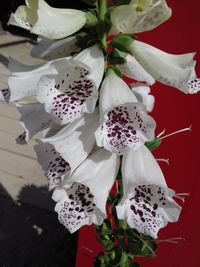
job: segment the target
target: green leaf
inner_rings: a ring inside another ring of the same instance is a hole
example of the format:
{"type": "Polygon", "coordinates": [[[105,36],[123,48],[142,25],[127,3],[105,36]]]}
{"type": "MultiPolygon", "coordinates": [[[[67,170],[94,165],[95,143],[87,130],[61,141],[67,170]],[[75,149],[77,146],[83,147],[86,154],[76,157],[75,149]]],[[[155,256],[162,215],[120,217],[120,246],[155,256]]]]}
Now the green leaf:
{"type": "Polygon", "coordinates": [[[117,48],[119,50],[125,52],[129,52],[129,47],[134,41],[134,37],[130,35],[126,34],[123,34],[116,36],[112,41],[111,43],[113,47],[117,48]]]}
{"type": "Polygon", "coordinates": [[[127,53],[125,53],[116,49],[114,49],[108,56],[107,58],[109,62],[110,63],[115,65],[116,64],[123,64],[127,62],[126,59],[126,57],[127,53]]]}
{"type": "Polygon", "coordinates": [[[160,145],[162,141],[161,139],[156,137],[153,141],[146,142],[145,144],[147,148],[151,151],[157,149],[160,145]]]}
{"type": "Polygon", "coordinates": [[[113,4],[116,5],[126,5],[130,3],[132,1],[130,0],[113,0],[113,4]]]}
{"type": "Polygon", "coordinates": [[[127,254],[124,252],[122,252],[122,253],[119,266],[122,267],[129,267],[129,263],[127,254]]]}

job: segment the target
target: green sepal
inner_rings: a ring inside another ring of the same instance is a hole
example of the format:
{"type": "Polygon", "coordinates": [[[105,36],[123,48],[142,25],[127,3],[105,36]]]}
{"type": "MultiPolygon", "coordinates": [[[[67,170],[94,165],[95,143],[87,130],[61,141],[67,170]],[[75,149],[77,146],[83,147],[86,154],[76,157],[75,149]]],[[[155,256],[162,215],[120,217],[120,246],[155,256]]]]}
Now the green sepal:
{"type": "Polygon", "coordinates": [[[86,18],[87,18],[85,26],[87,28],[95,27],[97,25],[98,21],[97,15],[96,14],[94,10],[89,10],[91,11],[87,11],[86,14],[86,18]]]}
{"type": "Polygon", "coordinates": [[[155,252],[157,248],[158,247],[156,243],[150,240],[148,240],[144,242],[141,250],[141,255],[144,256],[149,257],[153,257],[155,256],[155,252]]]}
{"type": "Polygon", "coordinates": [[[151,151],[157,149],[160,145],[162,141],[162,139],[156,137],[153,141],[145,142],[145,146],[151,151]]]}
{"type": "Polygon", "coordinates": [[[123,64],[127,62],[126,58],[127,54],[127,53],[120,51],[116,49],[114,49],[108,56],[107,58],[109,63],[114,64],[112,65],[119,64],[123,64]]]}
{"type": "Polygon", "coordinates": [[[113,4],[117,6],[120,5],[126,5],[130,3],[132,1],[130,0],[113,0],[113,4]]]}
{"type": "Polygon", "coordinates": [[[110,66],[105,69],[105,73],[107,73],[111,70],[113,70],[118,77],[119,75],[120,79],[122,77],[122,73],[119,68],[118,68],[114,66],[110,66]]]}
{"type": "Polygon", "coordinates": [[[135,38],[133,36],[126,34],[123,34],[116,36],[112,41],[111,43],[113,47],[117,48],[119,50],[125,52],[129,52],[129,46],[133,43],[135,38]]]}
{"type": "Polygon", "coordinates": [[[82,32],[76,35],[76,42],[77,46],[84,49],[88,47],[93,45],[93,44],[97,43],[97,41],[93,35],[85,32],[82,32]]]}

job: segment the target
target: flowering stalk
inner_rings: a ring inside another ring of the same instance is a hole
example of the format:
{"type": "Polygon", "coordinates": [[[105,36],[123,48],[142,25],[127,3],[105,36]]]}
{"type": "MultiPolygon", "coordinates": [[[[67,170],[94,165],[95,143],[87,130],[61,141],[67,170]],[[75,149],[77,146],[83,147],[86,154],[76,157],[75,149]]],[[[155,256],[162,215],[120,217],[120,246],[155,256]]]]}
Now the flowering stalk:
{"type": "Polygon", "coordinates": [[[107,35],[105,29],[105,21],[107,10],[107,0],[98,0],[98,18],[99,22],[98,29],[98,37],[101,44],[102,48],[105,53],[107,52],[107,44],[106,39],[107,35]]]}

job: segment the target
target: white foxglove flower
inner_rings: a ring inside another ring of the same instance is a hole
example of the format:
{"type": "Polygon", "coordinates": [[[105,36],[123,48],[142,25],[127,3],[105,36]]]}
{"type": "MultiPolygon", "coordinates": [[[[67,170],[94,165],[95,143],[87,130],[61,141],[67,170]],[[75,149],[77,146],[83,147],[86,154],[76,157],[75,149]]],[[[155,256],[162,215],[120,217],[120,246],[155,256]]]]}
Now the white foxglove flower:
{"type": "Polygon", "coordinates": [[[37,159],[40,164],[41,165],[45,175],[47,177],[48,181],[48,186],[49,190],[51,190],[56,187],[60,186],[64,178],[69,176],[71,172],[71,169],[69,163],[64,160],[61,156],[55,149],[53,146],[48,143],[44,143],[39,140],[38,139],[38,143],[34,148],[37,155],[37,159]]]}
{"type": "Polygon", "coordinates": [[[152,117],[146,114],[146,110],[144,105],[139,102],[125,82],[120,78],[111,70],[110,70],[103,82],[102,87],[100,93],[100,120],[101,124],[96,133],[96,137],[97,145],[101,147],[102,146],[108,150],[116,153],[120,155],[126,153],[130,148],[135,149],[142,145],[145,141],[154,139],[154,132],[156,124],[152,117]]]}
{"type": "Polygon", "coordinates": [[[18,110],[21,114],[20,122],[25,131],[16,139],[16,142],[20,144],[24,144],[28,142],[33,136],[42,131],[49,128],[53,123],[53,119],[49,113],[45,112],[44,107],[42,104],[38,103],[17,103],[16,106],[18,110]]]}
{"type": "Polygon", "coordinates": [[[11,73],[10,78],[9,76],[8,81],[9,89],[7,89],[7,96],[9,93],[9,99],[8,97],[9,102],[12,102],[20,99],[25,97],[32,96],[36,95],[37,91],[37,86],[40,79],[42,75],[54,73],[56,73],[56,71],[50,67],[51,62],[45,63],[46,64],[29,65],[25,65],[11,58],[9,62],[9,66],[8,66],[11,73]]]}
{"type": "Polygon", "coordinates": [[[56,135],[46,138],[40,139],[44,144],[40,143],[36,148],[38,158],[48,179],[49,188],[50,190],[55,187],[62,184],[60,183],[69,176],[86,158],[92,150],[95,144],[95,139],[94,132],[97,128],[99,123],[98,111],[96,110],[91,114],[86,114],[82,117],[66,126],[59,131],[56,135]],[[67,167],[67,170],[61,166],[67,167]]]}
{"type": "Polygon", "coordinates": [[[166,226],[168,222],[176,222],[178,219],[182,208],[173,200],[173,196],[175,196],[175,192],[167,187],[166,181],[156,160],[151,153],[145,146],[141,146],[141,148],[136,151],[130,151],[125,155],[123,156],[122,165],[123,187],[123,198],[117,206],[117,214],[119,219],[125,219],[129,225],[131,227],[144,234],[149,235],[154,238],[157,238],[157,234],[160,228],[162,228],[166,226]]]}
{"type": "Polygon", "coordinates": [[[39,158],[49,182],[49,190],[58,185],[72,173],[86,158],[92,150],[95,144],[95,139],[94,132],[97,128],[99,124],[99,118],[97,110],[90,114],[85,114],[84,116],[61,129],[57,134],[48,138],[41,139],[42,142],[47,143],[44,148],[50,152],[48,153],[41,152],[41,150],[45,150],[41,147],[37,149],[39,158]],[[66,162],[68,166],[68,170],[67,175],[64,171],[59,173],[57,170],[61,168],[64,162],[66,162]],[[52,152],[51,152],[53,146],[57,154],[56,157],[53,154],[53,159],[51,156],[52,152]],[[61,158],[60,162],[56,158],[61,158]]]}
{"type": "Polygon", "coordinates": [[[131,83],[130,86],[132,91],[136,97],[138,101],[144,104],[148,112],[150,112],[152,111],[154,106],[155,100],[154,96],[150,94],[151,90],[150,91],[150,87],[145,84],[141,83],[131,83]]]}
{"type": "Polygon", "coordinates": [[[39,35],[44,36],[51,39],[60,39],[68,36],[76,32],[84,26],[86,22],[86,13],[78,10],[72,9],[63,9],[53,8],[48,5],[44,0],[26,0],[26,6],[19,6],[15,12],[16,13],[12,13],[10,19],[8,23],[9,24],[21,27],[28,30],[32,33],[39,35]]]}
{"type": "Polygon", "coordinates": [[[50,69],[58,74],[42,76],[38,84],[37,98],[40,103],[44,103],[46,111],[52,114],[53,117],[64,124],[71,122],[80,117],[85,113],[90,113],[94,111],[98,95],[98,88],[102,79],[104,71],[104,56],[101,50],[96,45],[82,51],[82,52],[72,59],[66,59],[54,61],[50,64],[50,69]]]}
{"type": "Polygon", "coordinates": [[[136,81],[145,82],[149,85],[153,85],[155,83],[155,79],[144,69],[132,55],[128,54],[127,55],[125,59],[126,59],[126,63],[118,65],[118,67],[122,72],[123,74],[129,78],[136,80],[136,81]]]}
{"type": "Polygon", "coordinates": [[[114,27],[118,30],[123,33],[136,33],[143,32],[151,30],[155,28],[170,18],[172,13],[170,8],[167,5],[165,0],[133,0],[127,5],[122,5],[114,8],[111,14],[111,20],[114,27]]]}
{"type": "Polygon", "coordinates": [[[196,78],[196,74],[194,69],[196,61],[193,60],[195,53],[191,53],[179,55],[175,55],[169,54],[154,47],[145,43],[136,40],[129,46],[129,50],[136,59],[150,75],[151,75],[157,80],[162,83],[179,89],[185,93],[190,93],[190,94],[198,92],[200,89],[200,79],[196,78]]]}
{"type": "Polygon", "coordinates": [[[82,225],[89,225],[93,223],[98,225],[102,224],[107,215],[106,214],[106,206],[107,198],[114,182],[119,168],[119,160],[118,156],[103,149],[99,149],[94,152],[77,168],[69,179],[69,183],[65,186],[54,190],[53,198],[57,203],[54,210],[58,213],[58,220],[72,233],[79,229],[82,225]]]}
{"type": "Polygon", "coordinates": [[[37,44],[32,48],[31,55],[34,57],[41,58],[47,60],[53,60],[59,58],[71,56],[71,53],[78,52],[80,51],[80,49],[76,44],[76,36],[71,36],[64,39],[59,40],[55,41],[54,40],[43,37],[43,38],[40,37],[37,44]]]}

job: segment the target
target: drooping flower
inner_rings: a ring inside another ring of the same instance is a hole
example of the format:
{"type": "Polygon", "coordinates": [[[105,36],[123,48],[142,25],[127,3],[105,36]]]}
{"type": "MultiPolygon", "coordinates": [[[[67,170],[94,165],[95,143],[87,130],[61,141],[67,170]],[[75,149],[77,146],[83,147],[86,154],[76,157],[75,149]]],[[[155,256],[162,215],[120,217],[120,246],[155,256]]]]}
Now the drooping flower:
{"type": "Polygon", "coordinates": [[[101,124],[96,133],[96,140],[98,146],[102,146],[110,151],[114,152],[118,154],[123,154],[127,152],[130,148],[135,149],[142,145],[145,141],[154,139],[155,122],[151,116],[147,115],[145,107],[142,103],[138,103],[138,101],[125,82],[120,78],[110,69],[107,75],[103,82],[102,87],[100,93],[100,122],[101,124]]]}
{"type": "Polygon", "coordinates": [[[154,106],[155,100],[154,96],[150,94],[150,87],[145,84],[136,82],[131,84],[130,85],[132,91],[136,97],[138,101],[144,104],[148,112],[150,112],[152,111],[154,106]]]}
{"type": "Polygon", "coordinates": [[[165,0],[133,0],[127,5],[122,5],[115,7],[111,13],[111,20],[114,27],[118,30],[123,33],[136,33],[143,32],[151,30],[155,28],[170,18],[172,13],[170,8],[167,5],[165,0]]]}
{"type": "Polygon", "coordinates": [[[80,117],[85,113],[90,113],[94,111],[98,95],[98,88],[102,79],[104,71],[104,57],[102,51],[96,45],[84,50],[72,59],[66,59],[54,61],[50,64],[50,69],[57,74],[42,76],[38,84],[37,98],[40,103],[44,103],[46,111],[59,121],[64,124],[68,123],[80,117]]]}
{"type": "Polygon", "coordinates": [[[79,229],[82,225],[88,225],[93,223],[98,225],[102,224],[107,215],[106,214],[106,201],[118,171],[119,167],[119,160],[118,156],[103,149],[100,149],[95,151],[77,168],[69,179],[65,186],[55,189],[53,194],[53,198],[57,203],[54,210],[58,213],[58,220],[72,233],[79,229]]]}
{"type": "Polygon", "coordinates": [[[38,82],[40,79],[42,75],[48,74],[55,73],[55,70],[51,68],[50,67],[51,62],[41,64],[33,65],[25,65],[11,58],[10,57],[9,65],[10,75],[8,79],[8,84],[9,88],[5,89],[3,93],[4,97],[2,101],[12,102],[20,99],[25,97],[32,96],[36,95],[38,82]]]}
{"type": "Polygon", "coordinates": [[[76,44],[76,36],[71,36],[64,39],[58,40],[57,41],[46,38],[38,38],[38,43],[32,48],[31,55],[34,57],[41,58],[47,60],[53,60],[59,58],[71,56],[72,53],[78,52],[81,50],[80,49],[76,44]]]}
{"type": "Polygon", "coordinates": [[[146,146],[142,146],[136,151],[129,150],[128,153],[123,156],[122,165],[123,187],[123,198],[117,206],[117,214],[119,219],[125,219],[129,225],[131,227],[144,234],[149,235],[154,238],[157,238],[157,234],[160,228],[162,228],[166,226],[168,222],[176,222],[178,219],[182,208],[173,200],[173,196],[175,196],[175,192],[167,187],[166,181],[156,160],[146,146]]]}
{"type": "Polygon", "coordinates": [[[95,139],[94,132],[97,128],[99,124],[99,118],[98,111],[96,110],[91,114],[86,114],[82,117],[75,121],[64,127],[56,134],[50,137],[39,139],[42,141],[37,145],[35,149],[37,153],[39,161],[45,173],[48,178],[49,190],[57,186],[61,185],[62,181],[68,177],[86,158],[92,150],[95,144],[95,139]]]}
{"type": "Polygon", "coordinates": [[[195,67],[196,61],[193,60],[195,53],[191,53],[179,55],[175,55],[169,54],[154,47],[145,43],[136,40],[129,46],[129,50],[131,53],[146,71],[157,80],[162,83],[179,89],[185,93],[191,93],[189,94],[197,93],[200,89],[200,79],[196,78],[195,67]]]}
{"type": "Polygon", "coordinates": [[[60,39],[68,36],[76,32],[84,26],[86,22],[86,16],[85,12],[73,9],[63,9],[53,8],[48,5],[44,0],[26,0],[26,5],[19,6],[15,12],[11,14],[8,24],[10,24],[21,27],[28,30],[32,33],[39,35],[44,36],[51,39],[60,39]]]}
{"type": "Polygon", "coordinates": [[[155,79],[144,69],[132,55],[128,54],[127,55],[125,59],[126,59],[126,63],[118,65],[118,67],[126,77],[136,80],[136,81],[145,82],[149,85],[153,85],[155,83],[155,79]]]}

